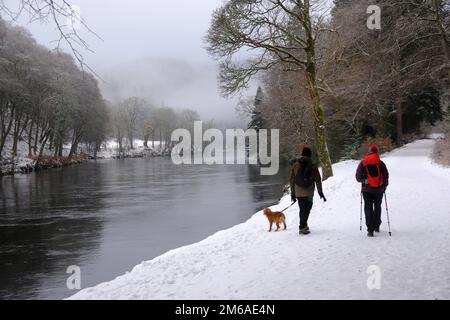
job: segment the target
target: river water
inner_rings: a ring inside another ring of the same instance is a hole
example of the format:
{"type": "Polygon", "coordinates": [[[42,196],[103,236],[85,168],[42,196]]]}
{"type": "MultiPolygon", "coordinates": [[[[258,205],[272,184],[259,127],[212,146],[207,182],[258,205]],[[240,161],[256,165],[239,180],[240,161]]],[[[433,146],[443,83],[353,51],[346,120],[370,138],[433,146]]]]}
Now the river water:
{"type": "Polygon", "coordinates": [[[59,299],[68,297],[77,292],[67,289],[67,267],[80,266],[82,289],[110,280],[132,269],[135,265],[175,248],[197,242],[219,231],[246,221],[257,211],[278,201],[288,177],[288,168],[282,168],[277,176],[261,176],[259,167],[244,165],[220,166],[174,166],[170,159],[158,158],[144,159],[108,160],[93,162],[67,168],[44,171],[28,175],[0,178],[0,299],[59,299]]]}

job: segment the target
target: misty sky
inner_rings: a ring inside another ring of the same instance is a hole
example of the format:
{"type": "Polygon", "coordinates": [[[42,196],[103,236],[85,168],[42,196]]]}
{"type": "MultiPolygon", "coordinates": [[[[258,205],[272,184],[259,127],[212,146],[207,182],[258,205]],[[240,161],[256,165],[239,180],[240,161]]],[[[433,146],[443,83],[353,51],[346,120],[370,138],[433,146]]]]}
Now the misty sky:
{"type": "MultiPolygon", "coordinates": [[[[208,28],[213,10],[221,5],[222,0],[171,0],[167,1],[155,0],[73,0],[71,4],[79,7],[83,18],[93,30],[101,36],[103,41],[83,32],[83,36],[95,54],[83,51],[86,61],[105,81],[100,84],[106,98],[112,100],[123,98],[128,95],[136,95],[148,98],[155,103],[178,108],[196,108],[205,119],[214,118],[219,121],[229,122],[238,118],[235,114],[236,99],[228,100],[220,97],[217,88],[217,63],[205,52],[203,38],[208,28]]],[[[50,23],[46,25],[36,22],[30,25],[24,17],[18,23],[27,27],[39,42],[53,48],[58,37],[55,27],[50,23]]],[[[254,94],[252,90],[248,95],[254,94]]]]}
{"type": "MultiPolygon", "coordinates": [[[[209,27],[212,12],[222,4],[223,0],[74,0],[68,2],[80,9],[82,17],[93,31],[101,37],[103,41],[84,31],[80,33],[94,52],[82,51],[86,62],[101,78],[99,82],[105,98],[114,102],[130,96],[139,96],[147,99],[157,106],[168,106],[176,108],[190,108],[198,111],[204,120],[213,119],[224,125],[240,124],[244,126],[246,121],[234,112],[239,98],[225,99],[219,95],[217,80],[217,63],[205,52],[203,39],[209,27]]],[[[53,23],[28,23],[29,19],[24,14],[18,22],[28,28],[39,42],[51,48],[56,48],[55,40],[60,37],[53,23]]],[[[254,96],[257,84],[255,80],[252,86],[243,96],[254,96]]],[[[328,11],[332,6],[332,0],[327,0],[321,10],[328,11]]],[[[17,0],[3,0],[11,8],[17,7],[17,0]]]]}

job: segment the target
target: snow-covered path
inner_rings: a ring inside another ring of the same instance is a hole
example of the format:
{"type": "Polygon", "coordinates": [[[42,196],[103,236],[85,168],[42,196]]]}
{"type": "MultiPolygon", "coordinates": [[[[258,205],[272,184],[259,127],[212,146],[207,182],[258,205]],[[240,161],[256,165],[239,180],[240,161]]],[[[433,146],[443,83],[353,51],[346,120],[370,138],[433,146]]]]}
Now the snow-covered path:
{"type": "MultiPolygon", "coordinates": [[[[382,227],[382,233],[373,239],[366,238],[366,232],[359,232],[360,196],[360,187],[355,181],[354,176],[358,161],[348,161],[335,165],[335,177],[326,182],[324,187],[328,202],[316,201],[310,220],[312,234],[308,236],[298,236],[298,209],[296,205],[287,211],[288,228],[287,232],[267,233],[268,224],[262,213],[258,213],[247,222],[225,231],[220,232],[199,243],[175,250],[135,267],[133,271],[110,282],[80,292],[71,299],[450,299],[450,170],[433,165],[429,157],[434,141],[422,139],[388,155],[384,159],[391,173],[391,184],[388,190],[388,197],[393,236],[389,238],[386,222],[382,227]],[[382,273],[380,290],[369,290],[367,286],[368,275],[367,270],[370,265],[378,266],[382,273]]],[[[286,197],[273,209],[282,209],[290,204],[290,198],[286,197]]],[[[387,217],[383,209],[384,222],[387,217]]]]}

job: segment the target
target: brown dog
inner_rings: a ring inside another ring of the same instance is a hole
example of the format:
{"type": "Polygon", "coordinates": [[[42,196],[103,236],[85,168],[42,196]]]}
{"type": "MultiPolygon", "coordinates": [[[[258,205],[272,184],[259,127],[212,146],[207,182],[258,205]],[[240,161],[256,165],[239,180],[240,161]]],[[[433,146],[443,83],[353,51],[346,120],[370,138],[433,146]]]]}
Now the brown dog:
{"type": "Polygon", "coordinates": [[[275,223],[277,227],[276,231],[279,231],[280,229],[280,224],[282,223],[284,226],[284,230],[286,230],[287,229],[286,220],[284,213],[280,212],[272,212],[269,208],[265,208],[263,211],[264,214],[267,218],[269,220],[270,226],[269,233],[270,231],[271,233],[273,224],[275,223]]]}

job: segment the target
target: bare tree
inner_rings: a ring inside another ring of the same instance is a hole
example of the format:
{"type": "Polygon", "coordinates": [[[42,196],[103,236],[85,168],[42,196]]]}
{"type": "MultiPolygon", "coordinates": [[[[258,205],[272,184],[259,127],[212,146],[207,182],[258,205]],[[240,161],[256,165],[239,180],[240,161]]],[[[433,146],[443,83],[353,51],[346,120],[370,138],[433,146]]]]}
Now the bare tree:
{"type": "Polygon", "coordinates": [[[129,144],[131,149],[134,149],[134,142],[138,129],[138,124],[142,116],[144,108],[147,106],[147,102],[143,99],[136,97],[130,97],[125,100],[121,103],[122,111],[125,117],[125,122],[126,132],[129,144]]]}
{"type": "Polygon", "coordinates": [[[220,82],[223,95],[232,94],[247,86],[251,78],[261,71],[267,71],[280,64],[285,71],[300,70],[304,71],[309,95],[309,104],[313,116],[317,150],[322,165],[324,180],[333,175],[332,164],[326,140],[325,116],[321,101],[320,90],[317,77],[317,64],[316,45],[317,41],[323,33],[333,31],[324,26],[326,1],[298,0],[231,0],[214,12],[212,24],[206,38],[209,53],[221,60],[220,71],[220,82]],[[256,53],[253,57],[246,59],[245,63],[235,62],[244,49],[256,53]]]}
{"type": "Polygon", "coordinates": [[[84,62],[83,50],[91,51],[90,47],[80,34],[80,29],[84,29],[97,38],[102,40],[100,36],[92,30],[71,4],[65,0],[20,0],[17,7],[11,9],[11,5],[6,5],[3,0],[0,0],[0,14],[2,13],[14,22],[22,15],[28,15],[29,21],[32,22],[38,21],[52,23],[57,28],[59,35],[59,39],[55,40],[57,49],[64,43],[69,47],[78,63],[79,63],[82,69],[86,68],[94,73],[92,69],[84,62]]]}
{"type": "Polygon", "coordinates": [[[110,111],[112,115],[111,119],[112,123],[111,125],[113,132],[113,134],[117,141],[118,146],[119,156],[123,155],[124,150],[123,145],[123,141],[125,137],[126,133],[126,116],[120,104],[111,104],[110,106],[109,104],[110,111]]]}
{"type": "Polygon", "coordinates": [[[194,134],[194,123],[195,121],[199,121],[201,119],[200,116],[197,111],[190,109],[184,109],[179,112],[179,122],[180,128],[184,128],[190,132],[193,137],[194,134]]]}
{"type": "Polygon", "coordinates": [[[292,142],[315,144],[314,120],[310,111],[308,96],[308,90],[303,71],[286,73],[280,68],[275,68],[264,76],[263,80],[266,96],[262,103],[261,109],[262,115],[265,121],[270,128],[280,128],[281,148],[291,153],[296,152],[298,148],[292,148],[292,142]]]}

